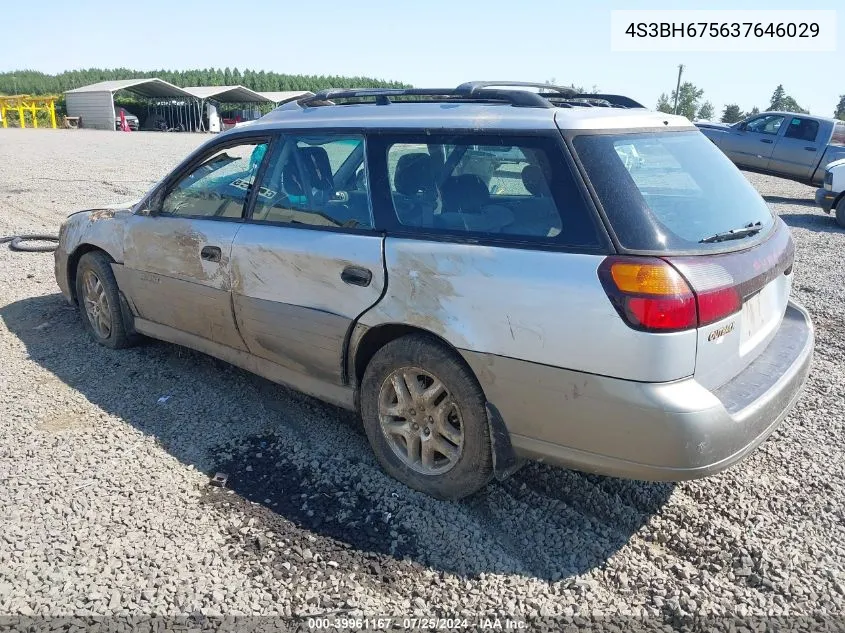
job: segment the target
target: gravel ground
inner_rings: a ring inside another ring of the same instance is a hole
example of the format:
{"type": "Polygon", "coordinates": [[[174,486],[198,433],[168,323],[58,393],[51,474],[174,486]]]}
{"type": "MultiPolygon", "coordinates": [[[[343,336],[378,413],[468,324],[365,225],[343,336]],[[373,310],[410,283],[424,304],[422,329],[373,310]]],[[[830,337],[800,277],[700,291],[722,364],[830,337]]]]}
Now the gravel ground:
{"type": "MultiPolygon", "coordinates": [[[[407,489],[380,472],[354,416],[194,352],[157,342],[115,353],[86,339],[75,311],[64,303],[55,286],[51,255],[0,252],[0,614],[283,614],[490,615],[760,615],[843,614],[845,602],[845,468],[844,449],[845,305],[841,265],[845,232],[812,204],[812,188],[768,177],[747,176],[791,227],[798,248],[794,294],[810,309],[817,328],[817,352],[805,395],[777,433],[743,463],[710,479],[673,485],[623,481],[533,464],[468,501],[444,504],[407,489]],[[228,488],[209,487],[209,473],[228,472],[228,488]]],[[[54,230],[69,211],[138,196],[206,137],[196,135],[0,129],[0,234],[54,230]]]]}

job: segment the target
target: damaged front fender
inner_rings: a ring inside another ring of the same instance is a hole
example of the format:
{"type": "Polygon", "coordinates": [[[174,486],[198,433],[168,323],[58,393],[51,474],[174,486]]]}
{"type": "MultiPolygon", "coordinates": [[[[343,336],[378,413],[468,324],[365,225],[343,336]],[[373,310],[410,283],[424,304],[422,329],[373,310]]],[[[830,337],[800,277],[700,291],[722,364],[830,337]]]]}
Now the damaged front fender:
{"type": "Polygon", "coordinates": [[[60,227],[58,248],[54,251],[56,280],[62,293],[70,303],[74,302],[73,280],[77,263],[82,254],[95,249],[105,251],[116,263],[122,263],[124,259],[124,230],[127,220],[132,214],[131,205],[124,204],[72,213],[60,227]]]}

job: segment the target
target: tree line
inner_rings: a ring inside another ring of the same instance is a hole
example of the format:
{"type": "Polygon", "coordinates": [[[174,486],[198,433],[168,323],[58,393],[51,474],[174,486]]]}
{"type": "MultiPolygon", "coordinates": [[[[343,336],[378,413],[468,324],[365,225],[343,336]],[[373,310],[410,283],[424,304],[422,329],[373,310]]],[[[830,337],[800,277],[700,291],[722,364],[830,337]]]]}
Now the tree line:
{"type": "MultiPolygon", "coordinates": [[[[166,70],[141,71],[123,68],[113,69],[90,69],[66,71],[53,75],[32,70],[20,70],[0,73],[0,94],[60,95],[68,90],[103,81],[112,80],[156,77],[181,87],[192,86],[214,86],[239,84],[256,91],[286,91],[305,90],[316,91],[327,88],[382,87],[394,88],[411,87],[410,84],[362,76],[298,75],[227,67],[223,69],[211,68],[178,71],[166,70]]],[[[690,119],[713,120],[716,115],[713,104],[703,99],[704,91],[690,82],[684,82],[677,91],[678,113],[690,119]]],[[[806,112],[785,90],[782,85],[778,85],[772,95],[767,110],[806,112]]],[[[761,112],[756,106],[746,113],[736,104],[729,104],[724,107],[720,120],[728,124],[761,112]]],[[[677,90],[672,90],[670,94],[662,93],[657,102],[657,111],[673,113],[677,90]]],[[[834,118],[845,119],[845,95],[841,95],[834,114],[834,118]]],[[[598,86],[593,86],[591,92],[598,92],[598,86]]],[[[581,93],[585,89],[573,86],[581,93]]],[[[546,83],[555,83],[553,78],[546,83]]]]}
{"type": "Polygon", "coordinates": [[[20,70],[0,73],[0,94],[59,95],[66,91],[102,81],[113,80],[156,77],[180,87],[199,86],[241,85],[256,91],[285,91],[306,90],[315,91],[328,88],[375,87],[401,88],[411,86],[402,82],[377,79],[363,76],[296,75],[246,69],[242,71],[237,68],[212,68],[177,71],[167,70],[139,71],[125,68],[72,70],[53,75],[31,70],[20,70]]]}
{"type": "MultiPolygon", "coordinates": [[[[677,113],[690,119],[713,120],[716,115],[713,104],[709,101],[702,101],[705,92],[690,82],[684,82],[677,91],[673,90],[669,95],[662,93],[658,99],[656,107],[659,112],[673,113],[677,93],[677,113]]],[[[773,92],[766,110],[771,111],[783,111],[808,114],[808,110],[803,109],[793,97],[787,94],[782,84],[779,84],[773,92]]],[[[747,112],[743,111],[738,104],[731,103],[725,106],[721,114],[720,122],[733,123],[759,113],[760,109],[756,106],[747,112]]],[[[841,95],[839,101],[833,114],[834,118],[845,119],[845,95],[841,95]]]]}

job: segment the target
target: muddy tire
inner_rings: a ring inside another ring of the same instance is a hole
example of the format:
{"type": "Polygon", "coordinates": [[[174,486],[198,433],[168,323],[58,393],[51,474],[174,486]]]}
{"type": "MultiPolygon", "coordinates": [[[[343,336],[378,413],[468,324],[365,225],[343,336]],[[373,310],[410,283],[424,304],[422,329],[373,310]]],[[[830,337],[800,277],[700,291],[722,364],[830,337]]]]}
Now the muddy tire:
{"type": "Polygon", "coordinates": [[[363,423],[372,448],[383,469],[391,476],[412,488],[442,499],[458,499],[476,492],[489,482],[493,469],[490,437],[483,392],[470,369],[455,353],[430,336],[413,334],[392,341],[377,351],[366,368],[362,381],[360,398],[363,423]]]}
{"type": "Polygon", "coordinates": [[[101,251],[93,251],[83,255],[78,262],[75,284],[77,302],[84,327],[97,343],[113,349],[125,348],[135,344],[138,339],[137,335],[127,333],[123,317],[118,288],[111,266],[112,260],[107,254],[101,251]]]}
{"type": "Polygon", "coordinates": [[[839,199],[837,204],[835,208],[835,215],[837,224],[842,228],[845,228],[845,194],[839,198],[839,199]]]}

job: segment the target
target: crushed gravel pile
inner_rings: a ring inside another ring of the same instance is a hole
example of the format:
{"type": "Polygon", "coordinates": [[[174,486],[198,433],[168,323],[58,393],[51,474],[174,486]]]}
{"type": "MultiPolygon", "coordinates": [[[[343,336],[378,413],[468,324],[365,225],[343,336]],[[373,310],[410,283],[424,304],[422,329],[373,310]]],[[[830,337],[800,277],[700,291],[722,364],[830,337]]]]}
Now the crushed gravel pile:
{"type": "MultiPolygon", "coordinates": [[[[54,282],[52,255],[0,252],[0,615],[76,614],[366,614],[475,617],[494,613],[523,617],[571,615],[797,615],[845,613],[845,301],[842,273],[845,232],[812,204],[813,188],[752,174],[747,176],[792,229],[797,248],[794,294],[811,311],[817,330],[817,352],[805,394],[779,431],[740,465],[706,480],[676,484],[635,483],[533,464],[463,503],[443,503],[411,491],[380,472],[356,417],[197,353],[155,341],[118,353],[87,340],[74,309],[65,304],[54,282]],[[229,475],[225,489],[208,485],[215,471],[229,475]]],[[[0,129],[0,233],[54,231],[69,211],[138,196],[207,137],[196,135],[0,129]]]]}

